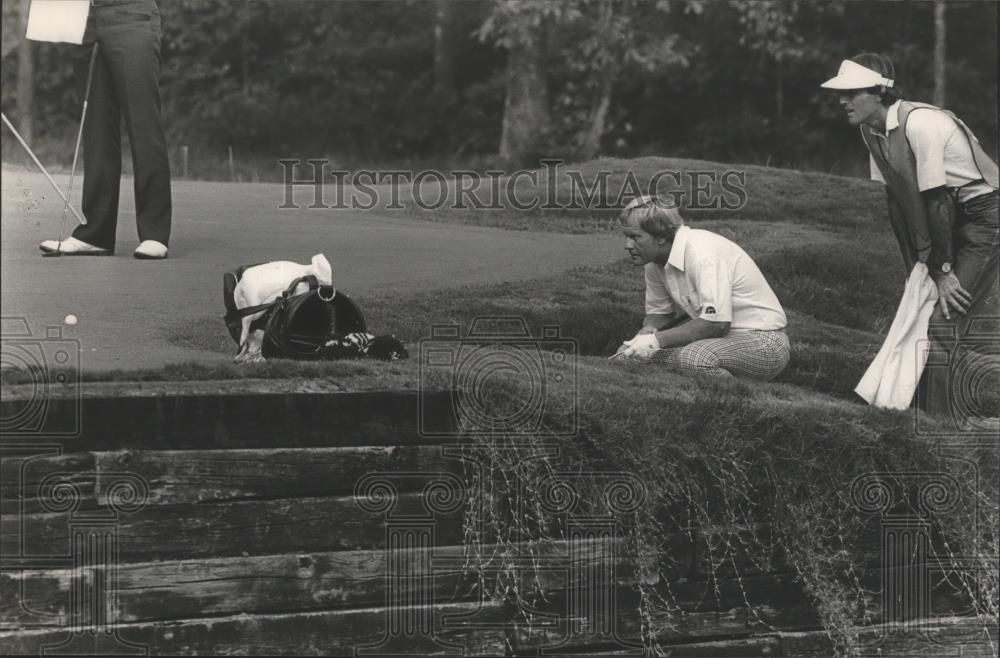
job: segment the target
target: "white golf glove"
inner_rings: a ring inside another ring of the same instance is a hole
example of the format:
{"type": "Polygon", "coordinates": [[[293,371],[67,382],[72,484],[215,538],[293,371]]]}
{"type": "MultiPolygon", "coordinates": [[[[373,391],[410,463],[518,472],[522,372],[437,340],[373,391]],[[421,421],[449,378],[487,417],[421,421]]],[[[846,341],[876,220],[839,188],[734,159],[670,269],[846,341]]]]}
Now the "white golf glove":
{"type": "Polygon", "coordinates": [[[620,354],[621,358],[635,358],[644,359],[649,358],[652,354],[661,349],[654,332],[648,334],[638,335],[632,339],[624,342],[625,349],[620,354]]]}

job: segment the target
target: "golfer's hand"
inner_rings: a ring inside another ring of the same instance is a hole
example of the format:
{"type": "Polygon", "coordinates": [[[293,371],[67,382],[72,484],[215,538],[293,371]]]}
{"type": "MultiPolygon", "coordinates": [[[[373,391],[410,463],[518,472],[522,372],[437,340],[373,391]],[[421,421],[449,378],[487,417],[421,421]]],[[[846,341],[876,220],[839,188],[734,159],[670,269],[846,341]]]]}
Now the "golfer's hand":
{"type": "MultiPolygon", "coordinates": [[[[625,341],[621,344],[613,355],[609,357],[609,360],[613,360],[626,358],[625,354],[633,340],[629,340],[630,341],[625,341]]],[[[634,339],[640,336],[654,333],[657,331],[654,327],[644,326],[637,333],[633,338],[634,339]]]]}
{"type": "Polygon", "coordinates": [[[617,349],[615,353],[608,358],[608,360],[618,360],[624,358],[624,352],[628,347],[626,343],[622,343],[617,349]]]}
{"type": "Polygon", "coordinates": [[[623,358],[636,358],[643,359],[648,358],[661,348],[656,338],[654,333],[638,335],[634,338],[624,343],[626,349],[620,353],[623,358]]]}
{"type": "Polygon", "coordinates": [[[972,300],[971,294],[963,288],[955,273],[951,272],[946,274],[937,274],[934,278],[938,291],[938,302],[945,319],[951,319],[949,306],[959,313],[964,314],[968,309],[972,300]]]}

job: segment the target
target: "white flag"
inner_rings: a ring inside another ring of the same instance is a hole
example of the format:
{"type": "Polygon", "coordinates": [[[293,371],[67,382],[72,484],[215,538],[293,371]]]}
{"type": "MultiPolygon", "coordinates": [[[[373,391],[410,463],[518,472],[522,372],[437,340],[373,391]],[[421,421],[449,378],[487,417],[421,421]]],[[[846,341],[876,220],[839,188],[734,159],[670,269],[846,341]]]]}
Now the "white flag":
{"type": "Polygon", "coordinates": [[[52,42],[82,43],[90,6],[90,0],[31,0],[27,25],[26,38],[30,40],[52,42]]]}

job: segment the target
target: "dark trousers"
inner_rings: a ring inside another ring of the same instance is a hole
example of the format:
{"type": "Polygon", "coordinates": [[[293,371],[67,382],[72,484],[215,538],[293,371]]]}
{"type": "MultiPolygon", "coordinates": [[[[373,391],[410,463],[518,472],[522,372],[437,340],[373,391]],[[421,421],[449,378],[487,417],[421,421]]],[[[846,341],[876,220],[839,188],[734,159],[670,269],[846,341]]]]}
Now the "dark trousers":
{"type": "Polygon", "coordinates": [[[122,162],[121,151],[121,125],[123,117],[132,156],[138,240],[155,240],[167,245],[169,241],[172,211],[169,160],[162,126],[159,88],[161,27],[159,11],[154,0],[95,0],[91,8],[83,43],[74,54],[74,66],[79,94],[83,98],[93,44],[100,44],[94,69],[83,135],[84,174],[82,210],[89,224],[76,227],[74,237],[99,247],[114,250],[115,244],[122,162]]]}
{"type": "Polygon", "coordinates": [[[953,236],[954,257],[953,262],[954,271],[961,284],[972,296],[972,305],[964,315],[950,310],[951,320],[945,319],[938,306],[930,317],[928,332],[930,350],[926,367],[917,392],[916,405],[930,413],[945,416],[949,415],[958,422],[970,417],[996,415],[996,411],[983,406],[988,387],[995,384],[995,377],[988,376],[990,359],[996,359],[996,346],[1000,340],[1000,217],[997,191],[971,199],[958,207],[953,236]]]}

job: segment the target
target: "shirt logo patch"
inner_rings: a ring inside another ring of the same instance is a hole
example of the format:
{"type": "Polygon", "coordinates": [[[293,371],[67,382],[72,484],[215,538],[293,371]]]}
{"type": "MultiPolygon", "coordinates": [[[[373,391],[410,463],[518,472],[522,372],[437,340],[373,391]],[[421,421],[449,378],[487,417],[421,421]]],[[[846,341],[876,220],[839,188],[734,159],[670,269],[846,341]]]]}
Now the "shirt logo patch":
{"type": "Polygon", "coordinates": [[[709,315],[716,314],[717,311],[716,311],[715,307],[711,306],[707,306],[704,311],[704,314],[709,315]]]}

